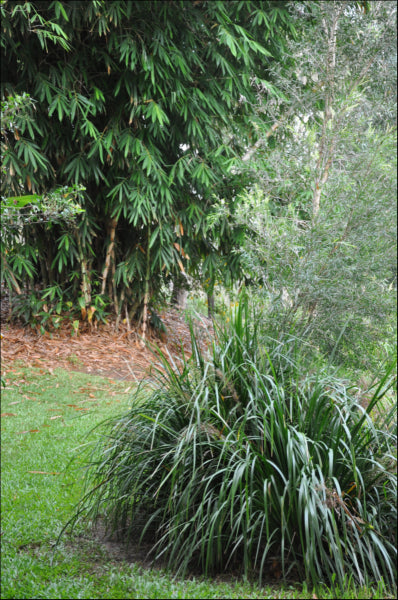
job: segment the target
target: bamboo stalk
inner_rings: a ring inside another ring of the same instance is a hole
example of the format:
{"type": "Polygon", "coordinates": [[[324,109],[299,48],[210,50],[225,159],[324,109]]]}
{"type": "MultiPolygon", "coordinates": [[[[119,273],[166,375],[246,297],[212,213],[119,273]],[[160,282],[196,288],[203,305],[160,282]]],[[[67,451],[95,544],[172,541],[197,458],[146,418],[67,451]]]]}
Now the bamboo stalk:
{"type": "Polygon", "coordinates": [[[130,340],[131,327],[130,326],[130,319],[128,309],[128,305],[126,301],[125,306],[126,323],[127,329],[127,335],[128,333],[127,339],[130,340]]]}
{"type": "Polygon", "coordinates": [[[102,280],[101,295],[105,294],[106,282],[110,268],[111,260],[112,256],[114,256],[114,252],[115,234],[118,221],[116,218],[112,218],[109,224],[109,235],[110,239],[105,260],[105,264],[104,269],[102,276],[102,280]]]}
{"type": "Polygon", "coordinates": [[[111,261],[112,267],[112,284],[113,300],[115,312],[117,315],[119,312],[119,305],[117,295],[117,290],[116,286],[115,273],[116,269],[115,264],[116,263],[115,259],[114,246],[112,249],[112,263],[111,261]]]}
{"type": "Polygon", "coordinates": [[[12,271],[10,269],[9,273],[12,283],[14,289],[18,296],[22,294],[22,292],[18,283],[12,271]]]}
{"type": "Polygon", "coordinates": [[[87,262],[84,256],[80,238],[78,230],[76,228],[76,236],[78,249],[79,259],[81,269],[82,279],[81,288],[85,304],[85,308],[91,304],[91,286],[90,277],[87,268],[87,262]]]}
{"type": "Polygon", "coordinates": [[[150,269],[150,253],[149,244],[151,232],[148,224],[148,235],[147,252],[147,256],[145,282],[144,304],[143,309],[142,337],[142,345],[144,345],[147,328],[148,313],[149,291],[150,269]]]}
{"type": "Polygon", "coordinates": [[[123,308],[125,293],[124,287],[121,292],[120,299],[120,304],[118,308],[115,326],[116,333],[119,329],[119,325],[123,308]]]}

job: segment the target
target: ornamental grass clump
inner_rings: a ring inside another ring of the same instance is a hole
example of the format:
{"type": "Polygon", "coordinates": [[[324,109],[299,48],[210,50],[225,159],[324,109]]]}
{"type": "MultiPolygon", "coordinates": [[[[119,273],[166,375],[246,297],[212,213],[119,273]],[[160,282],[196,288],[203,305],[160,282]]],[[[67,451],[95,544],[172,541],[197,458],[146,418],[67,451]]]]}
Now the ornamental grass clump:
{"type": "Polygon", "coordinates": [[[218,328],[211,350],[202,351],[192,330],[192,357],[184,357],[179,367],[159,351],[160,364],[155,385],[150,390],[139,387],[128,413],[108,423],[87,468],[87,492],[81,501],[73,521],[84,515],[94,520],[100,517],[127,541],[136,535],[137,524],[142,524],[141,537],[150,532],[152,556],[166,560],[169,567],[181,575],[198,565],[206,575],[241,566],[243,574],[262,580],[277,562],[283,577],[299,577],[313,583],[344,585],[348,578],[360,585],[383,581],[394,590],[396,583],[396,422],[392,408],[373,420],[370,413],[381,404],[391,384],[392,366],[373,391],[373,397],[365,411],[345,384],[321,371],[311,375],[299,360],[300,342],[292,336],[278,342],[265,336],[245,301],[240,303],[228,325],[218,328]]]}

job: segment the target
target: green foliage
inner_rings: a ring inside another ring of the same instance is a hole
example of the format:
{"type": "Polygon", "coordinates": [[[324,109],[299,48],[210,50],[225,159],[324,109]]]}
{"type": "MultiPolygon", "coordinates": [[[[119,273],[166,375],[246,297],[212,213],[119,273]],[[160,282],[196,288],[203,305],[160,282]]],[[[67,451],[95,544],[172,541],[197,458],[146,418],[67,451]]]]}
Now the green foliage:
{"type": "Polygon", "coordinates": [[[74,186],[60,188],[41,195],[36,194],[10,197],[2,199],[1,209],[2,223],[3,228],[11,228],[13,220],[21,215],[25,224],[59,220],[62,222],[69,222],[75,220],[76,216],[85,212],[78,203],[72,201],[82,197],[81,193],[86,189],[82,186],[72,185],[74,186]],[[29,211],[25,210],[29,207],[29,211]]]}
{"type": "Polygon", "coordinates": [[[85,232],[87,226],[84,212],[79,203],[84,188],[80,186],[65,187],[40,195],[30,195],[2,198],[1,207],[1,282],[6,284],[10,291],[16,292],[15,302],[12,306],[13,313],[20,316],[24,315],[25,320],[31,320],[33,313],[26,309],[30,305],[33,311],[39,296],[42,304],[46,302],[46,287],[58,288],[58,292],[70,305],[74,304],[72,291],[76,290],[80,274],[75,268],[72,272],[68,269],[76,263],[82,263],[78,250],[81,232],[85,232]],[[69,270],[67,281],[75,281],[74,285],[61,288],[61,280],[64,284],[65,273],[69,270]]]}
{"type": "MultiPolygon", "coordinates": [[[[227,582],[194,577],[179,581],[162,569],[145,569],[136,562],[132,563],[130,554],[124,557],[117,545],[103,544],[96,538],[87,539],[81,535],[69,536],[58,547],[55,556],[53,551],[54,541],[63,522],[68,519],[82,489],[82,480],[78,462],[74,461],[75,469],[67,470],[66,466],[74,448],[87,441],[87,432],[90,427],[120,410],[128,410],[130,403],[129,386],[124,382],[115,382],[85,374],[65,372],[57,369],[51,374],[42,369],[25,369],[15,363],[4,375],[8,385],[2,392],[2,413],[9,412],[12,416],[2,416],[1,460],[2,490],[2,563],[1,598],[127,598],[272,598],[307,598],[313,595],[313,589],[300,585],[276,585],[260,587],[232,578],[227,582]],[[95,401],[89,394],[96,395],[95,401]],[[70,406],[72,397],[74,406],[70,406]]],[[[328,589],[316,590],[319,598],[391,598],[379,583],[375,588],[342,590],[335,593],[328,589]]]]}
{"type": "Polygon", "coordinates": [[[192,356],[177,364],[158,351],[159,365],[157,382],[150,391],[141,386],[134,397],[130,411],[107,423],[89,459],[85,494],[68,526],[84,519],[102,519],[126,541],[137,536],[138,523],[142,524],[142,537],[151,542],[153,557],[163,557],[171,568],[181,574],[198,564],[206,574],[234,568],[261,581],[275,558],[285,578],[293,573],[315,585],[321,582],[344,589],[349,579],[362,586],[383,580],[393,591],[396,585],[396,551],[394,534],[396,519],[396,434],[395,405],[387,409],[392,367],[387,367],[384,376],[373,388],[372,397],[366,410],[361,407],[353,389],[333,375],[308,364],[301,341],[291,334],[278,341],[265,335],[244,298],[231,315],[230,325],[219,328],[210,352],[202,351],[192,329],[192,356]],[[383,407],[378,417],[370,417],[373,410],[383,407]]]}
{"type": "MultiPolygon", "coordinates": [[[[210,255],[204,269],[212,274],[213,257],[223,249],[213,242],[214,231],[206,228],[206,217],[216,193],[230,199],[245,185],[246,177],[234,175],[232,169],[253,132],[251,117],[255,94],[252,83],[267,79],[267,67],[280,52],[287,33],[294,33],[286,6],[267,2],[111,2],[93,1],[72,3],[7,1],[2,4],[2,97],[5,102],[28,93],[36,102],[7,130],[4,160],[7,170],[6,185],[9,190],[14,181],[37,194],[53,185],[84,185],[87,233],[97,238],[93,242],[81,239],[80,262],[85,264],[86,289],[96,281],[106,283],[115,313],[127,307],[134,315],[144,302],[147,256],[150,263],[149,296],[156,298],[166,276],[191,269],[197,272],[201,263],[210,255]]],[[[73,255],[66,252],[58,282],[67,288],[67,273],[73,266],[73,255]]],[[[37,241],[47,243],[49,238],[36,230],[37,241]]],[[[268,88],[276,97],[278,92],[268,83],[268,88]]]]}
{"type": "MultiPolygon", "coordinates": [[[[41,286],[45,286],[48,280],[43,274],[49,269],[48,248],[43,239],[38,241],[41,232],[47,231],[58,225],[64,228],[73,228],[84,211],[80,204],[84,187],[80,185],[57,187],[42,194],[28,194],[1,198],[1,282],[6,284],[10,291],[14,290],[17,294],[17,300],[12,308],[13,314],[22,315],[34,325],[39,308],[39,304],[35,294],[28,291],[28,296],[22,296],[21,286],[33,287],[38,280],[38,269],[35,267],[40,266],[42,277],[41,286]]],[[[26,127],[33,138],[33,130],[36,126],[31,114],[34,104],[28,93],[7,98],[1,105],[1,147],[2,191],[12,190],[20,193],[24,189],[21,169],[16,165],[12,166],[8,135],[11,133],[18,140],[26,127]]],[[[50,318],[53,325],[57,326],[61,318],[57,307],[57,319],[50,318]]],[[[30,158],[25,156],[24,168],[30,160],[36,172],[37,164],[30,158]]],[[[50,315],[42,314],[41,325],[44,326],[50,315]]],[[[28,187],[32,188],[32,183],[28,175],[28,187]]],[[[64,255],[64,264],[68,264],[68,260],[64,255]]],[[[65,235],[59,240],[61,245],[65,235]]],[[[46,303],[43,296],[42,303],[46,303]]]]}
{"type": "Polygon", "coordinates": [[[33,292],[29,294],[22,294],[16,297],[13,304],[13,315],[26,323],[28,323],[43,334],[47,331],[52,331],[58,329],[67,320],[71,321],[74,315],[78,314],[78,308],[73,306],[72,301],[64,301],[64,294],[62,290],[57,284],[43,290],[40,294],[33,292]]]}
{"type": "Polygon", "coordinates": [[[375,201],[369,205],[367,193],[356,193],[357,203],[346,218],[346,206],[321,215],[315,224],[302,219],[298,209],[291,204],[276,213],[272,199],[258,188],[243,198],[236,220],[246,226],[245,242],[238,252],[243,270],[256,284],[257,309],[265,312],[269,329],[284,332],[293,326],[326,356],[333,357],[333,361],[349,369],[374,371],[390,352],[384,350],[384,343],[393,350],[396,345],[396,299],[394,230],[396,226],[396,208],[389,197],[375,190],[375,201]]]}
{"type": "Polygon", "coordinates": [[[2,178],[1,187],[2,193],[17,193],[21,191],[25,182],[29,190],[35,187],[36,177],[31,173],[43,172],[47,175],[50,164],[45,155],[34,141],[42,132],[35,119],[35,102],[27,92],[23,91],[21,94],[17,93],[13,95],[2,96],[1,103],[1,162],[2,178]]]}
{"type": "Polygon", "coordinates": [[[239,251],[241,262],[265,291],[263,299],[270,312],[270,322],[282,324],[282,332],[293,323],[324,353],[349,369],[374,371],[385,358],[384,341],[390,346],[396,345],[396,228],[397,216],[396,193],[396,2],[371,2],[368,11],[362,11],[355,3],[299,2],[290,6],[299,37],[288,42],[290,60],[283,64],[274,62],[271,67],[274,82],[285,96],[270,103],[265,91],[259,90],[258,113],[259,143],[246,169],[258,171],[257,187],[253,186],[243,198],[235,215],[236,224],[246,227],[245,241],[239,251]],[[338,26],[332,36],[334,22],[338,26]]]}

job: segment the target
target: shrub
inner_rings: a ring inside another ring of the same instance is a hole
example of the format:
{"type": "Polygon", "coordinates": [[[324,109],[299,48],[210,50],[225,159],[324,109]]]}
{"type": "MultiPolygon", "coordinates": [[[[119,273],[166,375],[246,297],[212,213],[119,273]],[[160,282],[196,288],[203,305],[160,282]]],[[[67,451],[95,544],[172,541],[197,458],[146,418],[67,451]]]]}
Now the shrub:
{"type": "Polygon", "coordinates": [[[211,350],[207,352],[200,348],[191,327],[192,357],[184,357],[180,366],[158,351],[160,362],[155,383],[149,390],[140,385],[127,414],[108,423],[90,460],[87,472],[87,492],[78,507],[71,524],[84,515],[95,519],[103,516],[107,525],[128,541],[135,533],[138,520],[143,523],[142,538],[151,531],[153,556],[166,558],[168,566],[182,574],[198,563],[206,575],[241,564],[243,573],[261,579],[276,560],[283,576],[297,575],[311,582],[343,585],[349,576],[359,585],[383,580],[394,589],[396,579],[395,525],[396,521],[396,437],[393,409],[380,411],[385,415],[372,419],[371,413],[382,401],[391,385],[391,366],[373,391],[373,396],[366,410],[356,401],[354,391],[337,378],[319,369],[312,374],[300,358],[301,344],[292,335],[278,342],[264,335],[245,301],[241,301],[227,326],[218,329],[211,350]]]}

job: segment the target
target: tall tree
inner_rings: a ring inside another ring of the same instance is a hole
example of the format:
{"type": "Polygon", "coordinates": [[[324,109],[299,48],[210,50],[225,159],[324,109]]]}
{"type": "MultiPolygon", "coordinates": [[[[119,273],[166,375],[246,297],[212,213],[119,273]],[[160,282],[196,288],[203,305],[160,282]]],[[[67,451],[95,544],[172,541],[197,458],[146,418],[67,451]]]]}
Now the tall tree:
{"type": "Polygon", "coordinates": [[[297,41],[290,41],[284,65],[272,63],[273,80],[284,95],[272,102],[262,102],[260,89],[257,123],[262,132],[257,143],[246,155],[248,168],[257,167],[259,193],[253,192],[239,219],[257,234],[257,242],[247,237],[243,252],[248,265],[258,274],[274,302],[278,324],[284,318],[298,322],[323,352],[362,368],[373,368],[395,339],[396,275],[396,2],[376,1],[365,3],[338,1],[334,2],[297,2],[290,5],[298,33],[297,41]]]}
{"type": "MultiPolygon", "coordinates": [[[[35,100],[35,129],[13,130],[5,153],[7,194],[12,189],[14,172],[26,190],[41,191],[54,184],[83,184],[86,189],[85,205],[86,217],[73,235],[55,227],[40,230],[43,251],[34,255],[51,267],[49,280],[66,288],[74,270],[73,257],[85,255],[86,285],[80,296],[80,304],[85,311],[92,295],[107,295],[116,312],[139,313],[148,300],[157,294],[166,275],[184,271],[191,263],[202,260],[211,244],[211,230],[204,225],[215,194],[231,198],[246,182],[230,173],[236,158],[257,134],[251,125],[255,87],[266,79],[270,63],[280,51],[288,31],[294,31],[285,3],[262,1],[127,1],[23,2],[6,0],[2,5],[2,98],[28,92],[35,100]],[[46,22],[65,44],[53,44],[43,33],[46,22]]],[[[277,93],[269,83],[268,90],[277,93]]]]}

